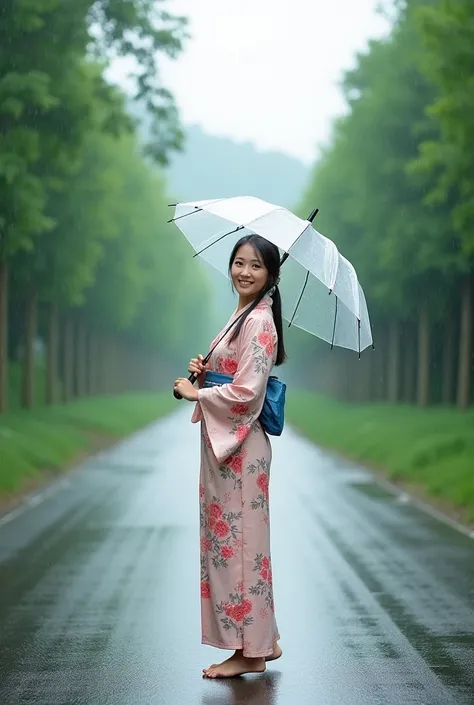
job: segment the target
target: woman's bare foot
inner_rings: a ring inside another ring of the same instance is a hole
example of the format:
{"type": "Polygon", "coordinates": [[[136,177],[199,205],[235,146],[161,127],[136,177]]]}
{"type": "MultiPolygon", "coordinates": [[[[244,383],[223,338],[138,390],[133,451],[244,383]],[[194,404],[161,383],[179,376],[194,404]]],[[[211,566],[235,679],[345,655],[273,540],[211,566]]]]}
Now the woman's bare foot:
{"type": "Polygon", "coordinates": [[[278,642],[275,642],[274,647],[273,654],[269,656],[265,657],[265,661],[268,662],[278,659],[282,656],[282,650],[278,642]]]}
{"type": "Polygon", "coordinates": [[[264,658],[245,658],[242,651],[238,649],[231,657],[219,664],[214,664],[207,669],[203,669],[204,676],[208,678],[227,678],[250,673],[260,673],[264,672],[266,667],[264,658]]]}

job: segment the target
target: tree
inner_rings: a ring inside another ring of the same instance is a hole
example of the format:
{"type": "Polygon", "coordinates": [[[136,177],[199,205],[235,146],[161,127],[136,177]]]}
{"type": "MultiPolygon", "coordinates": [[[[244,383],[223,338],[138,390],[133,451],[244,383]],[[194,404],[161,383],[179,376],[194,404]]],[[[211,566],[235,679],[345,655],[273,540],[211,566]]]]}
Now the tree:
{"type": "Polygon", "coordinates": [[[434,181],[425,200],[429,203],[453,203],[452,224],[461,244],[459,248],[464,264],[461,291],[461,314],[457,400],[460,408],[466,409],[469,404],[471,383],[472,313],[473,284],[472,267],[474,256],[474,158],[472,154],[472,144],[474,136],[474,26],[472,2],[468,0],[444,0],[434,6],[419,8],[417,15],[425,46],[426,53],[423,67],[426,74],[436,85],[438,92],[428,109],[428,114],[439,127],[436,139],[427,139],[420,145],[420,156],[415,166],[419,172],[432,174],[434,181]]]}
{"type": "Polygon", "coordinates": [[[315,206],[320,206],[317,227],[335,241],[340,249],[354,264],[367,295],[374,326],[375,341],[387,350],[389,383],[383,387],[394,402],[402,392],[401,365],[414,365],[413,322],[418,318],[417,351],[418,402],[422,405],[428,404],[432,385],[429,373],[434,325],[449,317],[451,301],[456,299],[456,279],[468,266],[458,234],[453,230],[451,216],[454,203],[452,197],[443,202],[426,201],[425,196],[435,185],[435,174],[412,167],[422,141],[438,139],[439,126],[426,112],[426,107],[436,99],[437,87],[421,69],[424,54],[414,17],[421,2],[412,2],[399,10],[391,35],[382,41],[371,42],[367,53],[359,56],[356,68],[346,74],[343,86],[350,112],[336,124],[331,142],[314,169],[313,179],[300,210],[302,215],[315,206]]]}
{"type": "MultiPolygon", "coordinates": [[[[6,0],[0,20],[0,201],[0,412],[6,407],[8,260],[22,252],[32,252],[41,238],[55,227],[55,221],[48,213],[48,203],[76,168],[84,140],[95,117],[92,96],[118,108],[117,95],[104,81],[101,72],[92,77],[86,58],[87,53],[106,61],[115,56],[133,57],[137,62],[135,98],[145,103],[152,117],[152,139],[146,150],[156,160],[165,161],[168,150],[179,146],[180,136],[176,111],[171,95],[160,83],[157,63],[159,51],[174,56],[180,51],[186,21],[171,15],[150,0],[80,0],[72,5],[61,0],[40,0],[32,4],[29,0],[6,0]]],[[[123,123],[124,111],[110,108],[104,130],[117,131],[117,118],[123,123]]],[[[30,304],[37,295],[30,291],[30,304]]],[[[30,338],[34,333],[34,326],[29,326],[30,338]]],[[[28,306],[31,316],[35,306],[28,306]]]]}

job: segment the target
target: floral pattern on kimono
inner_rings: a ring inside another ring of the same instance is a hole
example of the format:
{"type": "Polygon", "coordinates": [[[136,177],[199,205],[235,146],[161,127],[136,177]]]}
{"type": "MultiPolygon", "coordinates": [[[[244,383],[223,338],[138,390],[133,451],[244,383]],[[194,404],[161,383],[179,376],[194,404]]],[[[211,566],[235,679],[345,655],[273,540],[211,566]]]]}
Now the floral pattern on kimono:
{"type": "Polygon", "coordinates": [[[228,649],[243,649],[245,657],[258,657],[271,655],[275,641],[279,638],[274,611],[270,541],[269,502],[269,483],[271,459],[271,444],[258,419],[262,409],[268,380],[276,357],[277,335],[273,319],[270,297],[266,297],[246,319],[236,340],[230,343],[231,331],[212,354],[208,369],[234,375],[233,383],[217,387],[200,389],[192,421],[201,423],[200,518],[201,546],[201,596],[202,642],[216,647],[228,649]]]}

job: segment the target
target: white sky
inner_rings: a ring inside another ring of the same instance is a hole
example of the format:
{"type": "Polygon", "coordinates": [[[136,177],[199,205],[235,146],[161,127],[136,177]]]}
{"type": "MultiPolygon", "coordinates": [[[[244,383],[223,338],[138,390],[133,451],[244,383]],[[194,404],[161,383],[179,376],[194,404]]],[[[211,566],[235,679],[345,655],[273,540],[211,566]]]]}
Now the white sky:
{"type": "MultiPolygon", "coordinates": [[[[376,13],[377,0],[187,0],[169,0],[164,7],[172,13],[186,15],[190,21],[189,31],[192,36],[178,60],[171,62],[161,59],[163,83],[174,93],[184,124],[198,124],[210,133],[228,136],[241,141],[250,141],[263,149],[276,149],[296,156],[310,164],[317,154],[317,146],[327,140],[333,118],[343,111],[344,105],[338,85],[343,71],[353,65],[356,52],[365,49],[369,38],[385,35],[389,23],[376,13]]],[[[112,73],[119,80],[121,69],[119,65],[112,73]]]]}

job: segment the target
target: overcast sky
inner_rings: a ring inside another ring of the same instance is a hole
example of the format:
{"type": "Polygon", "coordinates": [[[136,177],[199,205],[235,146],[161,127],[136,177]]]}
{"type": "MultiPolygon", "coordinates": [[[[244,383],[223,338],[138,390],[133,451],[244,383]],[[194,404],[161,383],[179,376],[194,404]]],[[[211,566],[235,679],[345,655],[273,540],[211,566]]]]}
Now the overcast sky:
{"type": "MultiPolygon", "coordinates": [[[[375,12],[378,0],[221,0],[170,0],[165,4],[170,12],[187,16],[190,21],[189,30],[192,36],[180,58],[175,62],[162,61],[163,82],[174,92],[184,124],[198,124],[209,132],[252,142],[263,149],[274,149],[292,154],[309,163],[313,161],[317,153],[317,146],[328,138],[332,119],[342,112],[344,105],[338,85],[343,70],[353,65],[356,53],[366,47],[369,38],[381,36],[387,31],[387,22],[375,12]]],[[[114,77],[121,75],[118,68],[114,77]]]]}

